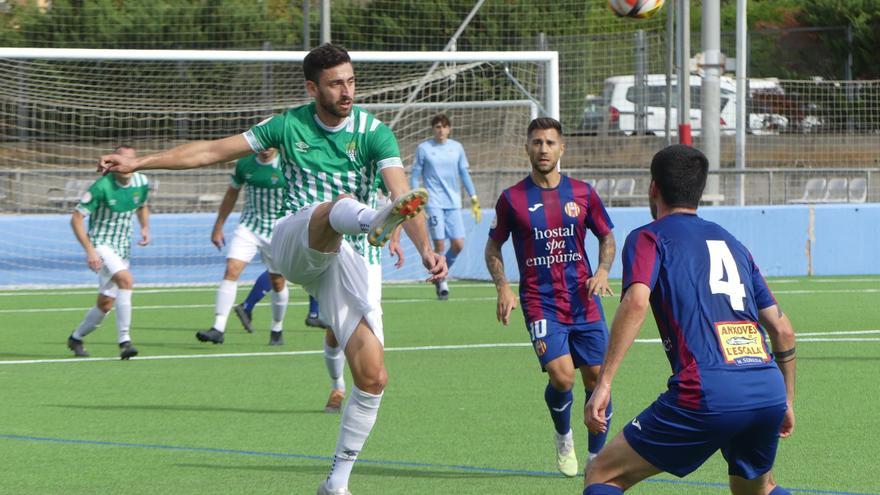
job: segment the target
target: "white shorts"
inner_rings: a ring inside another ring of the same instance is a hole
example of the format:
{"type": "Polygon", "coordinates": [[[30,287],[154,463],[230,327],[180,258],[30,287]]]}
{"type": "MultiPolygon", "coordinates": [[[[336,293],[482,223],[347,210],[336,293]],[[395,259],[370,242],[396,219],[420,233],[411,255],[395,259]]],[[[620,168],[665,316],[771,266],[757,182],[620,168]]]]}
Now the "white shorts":
{"type": "Polygon", "coordinates": [[[267,268],[269,272],[275,274],[279,273],[274,264],[271,251],[270,240],[262,236],[255,233],[243,225],[239,224],[234,232],[232,240],[227,245],[228,248],[226,258],[230,258],[242,261],[246,263],[250,263],[259,251],[263,263],[267,268]]]}
{"type": "Polygon", "coordinates": [[[343,239],[338,253],[324,253],[311,249],[308,242],[308,224],[317,204],[313,204],[295,213],[290,214],[278,221],[273,232],[272,245],[273,257],[280,272],[288,281],[302,285],[305,290],[319,301],[321,317],[330,327],[343,350],[362,317],[384,347],[381,301],[381,265],[371,265],[343,239]]]}
{"type": "Polygon", "coordinates": [[[118,293],[118,287],[112,278],[116,273],[128,269],[130,265],[129,260],[123,258],[110,247],[105,245],[95,246],[95,250],[102,260],[102,267],[98,273],[99,286],[98,293],[112,298],[116,298],[118,293]]]}

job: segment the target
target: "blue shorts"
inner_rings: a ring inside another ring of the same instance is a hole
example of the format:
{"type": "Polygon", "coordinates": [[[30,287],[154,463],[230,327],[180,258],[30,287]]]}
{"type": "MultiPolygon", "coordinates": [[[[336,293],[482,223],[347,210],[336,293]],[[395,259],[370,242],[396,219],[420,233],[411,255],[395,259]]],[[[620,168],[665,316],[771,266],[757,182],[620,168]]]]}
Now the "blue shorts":
{"type": "Polygon", "coordinates": [[[457,239],[461,239],[465,237],[465,230],[460,209],[455,209],[433,208],[429,206],[425,210],[428,226],[432,240],[457,239]]]}
{"type": "Polygon", "coordinates": [[[604,358],[608,340],[608,330],[604,319],[589,323],[571,324],[562,324],[549,320],[540,320],[527,325],[533,347],[541,365],[542,370],[546,370],[547,363],[563,355],[571,355],[575,367],[601,365],[604,358]]]}
{"type": "Polygon", "coordinates": [[[682,478],[695,470],[720,449],[728,465],[728,474],[748,479],[753,479],[769,471],[773,466],[778,444],[780,427],[786,411],[786,404],[776,406],[744,411],[700,412],[673,406],[661,400],[657,400],[624,427],[623,432],[628,443],[639,455],[659,469],[682,478]]]}

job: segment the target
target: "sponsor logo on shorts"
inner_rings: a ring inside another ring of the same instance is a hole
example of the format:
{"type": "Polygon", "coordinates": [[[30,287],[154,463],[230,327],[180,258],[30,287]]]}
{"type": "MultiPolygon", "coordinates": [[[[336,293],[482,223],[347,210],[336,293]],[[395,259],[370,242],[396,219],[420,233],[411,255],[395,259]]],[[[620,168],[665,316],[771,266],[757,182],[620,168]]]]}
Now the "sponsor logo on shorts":
{"type": "Polygon", "coordinates": [[[740,366],[765,363],[769,361],[769,356],[763,338],[758,329],[756,323],[748,321],[740,321],[738,322],[720,322],[715,325],[721,351],[727,363],[740,366]]]}
{"type": "Polygon", "coordinates": [[[640,430],[641,432],[642,428],[638,419],[639,418],[636,418],[632,420],[631,424],[639,430],[640,430]]]}
{"type": "Polygon", "coordinates": [[[534,342],[534,348],[536,353],[538,357],[542,357],[546,352],[547,348],[547,346],[543,339],[539,339],[534,342]]]}

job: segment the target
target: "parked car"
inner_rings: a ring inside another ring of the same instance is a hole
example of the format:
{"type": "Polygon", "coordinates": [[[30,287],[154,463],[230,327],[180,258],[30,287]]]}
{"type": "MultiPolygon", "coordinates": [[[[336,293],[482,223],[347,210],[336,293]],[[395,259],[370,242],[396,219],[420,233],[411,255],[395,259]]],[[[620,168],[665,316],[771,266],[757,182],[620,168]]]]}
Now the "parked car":
{"type": "Polygon", "coordinates": [[[599,96],[588,94],[585,98],[584,109],[578,126],[573,134],[578,135],[597,135],[601,133],[606,119],[607,111],[607,101],[599,96]]]}
{"type": "MultiPolygon", "coordinates": [[[[607,123],[608,132],[628,135],[643,134],[665,136],[666,98],[666,79],[664,74],[651,74],[646,76],[641,96],[633,75],[615,76],[607,79],[601,100],[606,102],[604,119],[607,123]],[[637,102],[643,103],[643,115],[637,115],[637,102]]],[[[788,130],[791,119],[769,103],[780,101],[777,93],[783,91],[776,80],[752,80],[757,81],[750,93],[756,95],[747,107],[748,117],[747,132],[755,134],[777,134],[788,130]]],[[[722,135],[734,135],[736,127],[736,87],[734,79],[724,76],[720,80],[720,130],[722,135]]],[[[699,135],[702,127],[702,77],[692,74],[689,78],[690,88],[690,115],[692,135],[699,135]]],[[[672,82],[671,134],[677,135],[678,82],[672,82]]],[[[805,122],[803,117],[796,122],[805,122]]]]}

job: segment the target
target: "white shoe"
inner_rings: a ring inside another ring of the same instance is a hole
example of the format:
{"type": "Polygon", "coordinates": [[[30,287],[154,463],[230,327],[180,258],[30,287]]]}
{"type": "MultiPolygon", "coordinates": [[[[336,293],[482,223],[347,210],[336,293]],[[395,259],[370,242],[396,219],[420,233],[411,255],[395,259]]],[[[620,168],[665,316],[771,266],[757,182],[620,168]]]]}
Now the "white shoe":
{"type": "Polygon", "coordinates": [[[428,192],[422,188],[418,188],[400,196],[396,200],[377,212],[370,224],[368,235],[368,241],[372,246],[383,247],[395,229],[404,221],[415,216],[423,210],[428,201],[428,192]]]}
{"type": "Polygon", "coordinates": [[[567,434],[563,435],[554,432],[556,445],[556,461],[558,470],[566,477],[573,477],[577,475],[579,466],[574,446],[572,433],[570,429],[567,434]]]}
{"type": "Polygon", "coordinates": [[[333,490],[327,487],[327,482],[325,479],[318,488],[317,495],[352,495],[350,491],[346,487],[333,490]]]}

